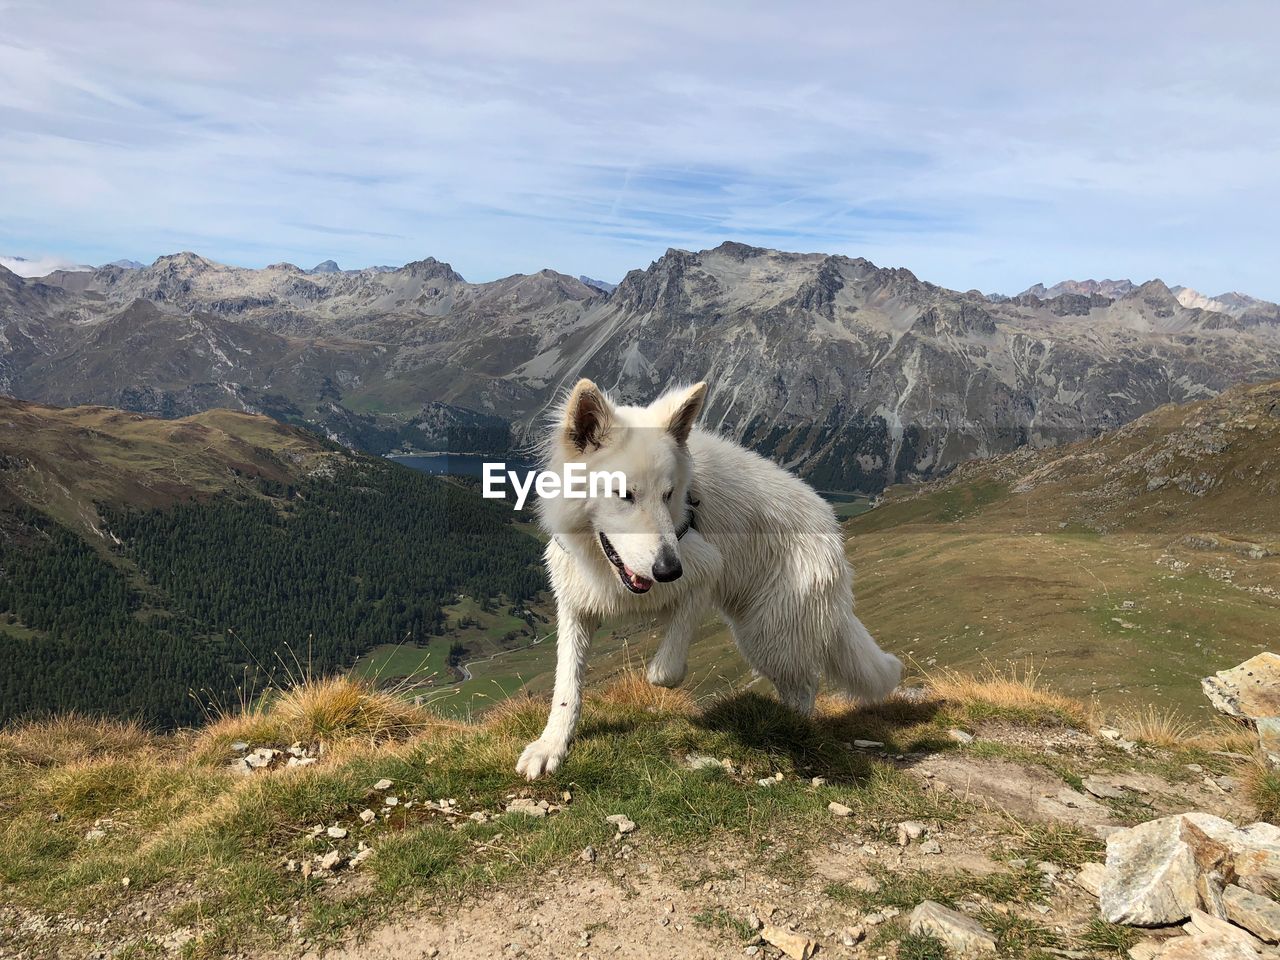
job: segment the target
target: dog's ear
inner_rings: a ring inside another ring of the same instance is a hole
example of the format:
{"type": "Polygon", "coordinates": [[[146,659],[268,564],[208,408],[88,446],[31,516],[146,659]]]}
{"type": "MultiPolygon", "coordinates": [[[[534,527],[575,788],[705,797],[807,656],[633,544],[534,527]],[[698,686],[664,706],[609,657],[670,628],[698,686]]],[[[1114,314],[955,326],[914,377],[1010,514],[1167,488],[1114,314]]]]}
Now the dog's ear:
{"type": "Polygon", "coordinates": [[[700,382],[671,397],[672,412],[668,418],[667,429],[680,445],[685,443],[700,412],[705,398],[707,387],[706,382],[700,382]]]}
{"type": "Polygon", "coordinates": [[[577,452],[582,453],[589,447],[599,447],[603,445],[613,421],[613,411],[608,399],[592,380],[583,378],[575,385],[566,404],[563,428],[565,439],[577,452]]]}

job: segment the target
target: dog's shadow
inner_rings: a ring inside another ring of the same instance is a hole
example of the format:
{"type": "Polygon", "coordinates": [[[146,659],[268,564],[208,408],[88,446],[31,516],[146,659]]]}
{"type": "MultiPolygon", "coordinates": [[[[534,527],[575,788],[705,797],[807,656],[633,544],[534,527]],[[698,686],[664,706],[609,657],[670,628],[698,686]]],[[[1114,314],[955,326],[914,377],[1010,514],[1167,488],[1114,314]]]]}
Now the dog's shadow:
{"type": "Polygon", "coordinates": [[[872,754],[854,747],[858,740],[884,744],[887,749],[896,750],[896,733],[932,720],[940,708],[940,701],[897,698],[875,705],[850,704],[844,709],[825,708],[812,718],[798,714],[775,699],[752,690],[715,699],[692,720],[695,726],[709,733],[731,739],[747,751],[786,756],[800,777],[822,777],[832,784],[863,782],[873,772],[872,754]]]}

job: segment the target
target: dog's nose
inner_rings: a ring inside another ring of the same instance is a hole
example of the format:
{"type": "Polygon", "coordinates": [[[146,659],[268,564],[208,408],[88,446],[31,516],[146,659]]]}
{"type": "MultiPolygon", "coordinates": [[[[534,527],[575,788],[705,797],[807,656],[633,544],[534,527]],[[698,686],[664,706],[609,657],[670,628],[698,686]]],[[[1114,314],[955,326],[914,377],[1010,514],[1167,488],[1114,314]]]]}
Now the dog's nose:
{"type": "Polygon", "coordinates": [[[664,545],[660,551],[652,567],[653,578],[659,582],[669,582],[679,579],[682,574],[682,566],[678,554],[670,548],[664,545]]]}

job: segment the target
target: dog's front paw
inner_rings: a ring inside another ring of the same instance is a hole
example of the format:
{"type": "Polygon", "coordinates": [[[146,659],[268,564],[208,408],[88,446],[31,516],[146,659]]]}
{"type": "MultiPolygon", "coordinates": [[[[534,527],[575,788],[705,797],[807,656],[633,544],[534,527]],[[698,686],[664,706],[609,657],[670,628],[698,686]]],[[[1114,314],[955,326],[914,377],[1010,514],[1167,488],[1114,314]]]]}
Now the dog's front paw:
{"type": "Polygon", "coordinates": [[[551,774],[559,767],[567,752],[567,746],[540,739],[527,745],[516,765],[516,771],[530,780],[534,780],[545,774],[551,774]]]}
{"type": "Polygon", "coordinates": [[[655,657],[649,664],[646,671],[646,676],[649,683],[656,686],[671,688],[678,687],[685,677],[687,669],[686,664],[672,664],[664,661],[659,657],[655,657]]]}

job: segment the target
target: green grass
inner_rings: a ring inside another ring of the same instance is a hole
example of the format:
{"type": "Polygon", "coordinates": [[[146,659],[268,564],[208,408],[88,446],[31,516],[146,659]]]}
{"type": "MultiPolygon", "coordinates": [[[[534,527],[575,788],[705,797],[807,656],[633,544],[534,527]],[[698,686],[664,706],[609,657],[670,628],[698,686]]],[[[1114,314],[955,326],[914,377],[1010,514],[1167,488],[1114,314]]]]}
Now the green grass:
{"type": "MultiPolygon", "coordinates": [[[[30,760],[50,748],[49,734],[33,727],[0,736],[0,881],[12,902],[35,909],[86,914],[125,910],[139,899],[189,881],[194,887],[166,910],[168,922],[181,926],[201,917],[203,939],[192,955],[208,957],[278,942],[272,915],[301,908],[307,934],[322,942],[335,941],[392,906],[419,897],[454,897],[545,870],[591,844],[607,850],[614,832],[605,817],[623,811],[639,824],[643,844],[693,849],[733,838],[746,845],[768,837],[772,871],[801,876],[814,831],[837,837],[857,821],[835,821],[825,807],[833,798],[852,806],[861,820],[918,817],[949,822],[967,807],[957,798],[922,792],[910,776],[842,746],[852,731],[889,722],[854,710],[814,722],[795,716],[770,699],[748,692],[696,710],[686,698],[632,682],[588,702],[576,746],[557,775],[529,787],[514,772],[515,757],[545,720],[543,703],[514,700],[479,725],[434,724],[402,745],[342,751],[317,766],[243,777],[226,772],[227,744],[240,730],[272,731],[271,716],[229,720],[195,739],[120,736],[100,755],[79,746],[39,767],[30,760]],[[357,816],[366,806],[379,807],[369,787],[386,776],[402,800],[453,797],[462,810],[500,813],[513,790],[558,802],[561,790],[572,789],[573,802],[545,820],[506,815],[482,824],[464,820],[458,829],[441,814],[404,804],[366,828],[357,816]],[[359,902],[342,905],[326,894],[322,879],[284,870],[286,859],[304,861],[335,847],[349,854],[361,839],[377,852],[360,870],[368,880],[359,902]],[[683,759],[692,752],[731,758],[736,774],[691,770],[683,759]],[[344,841],[310,836],[314,824],[342,824],[352,832],[344,841]],[[94,842],[84,835],[105,818],[106,836],[94,842]],[[762,789],[755,779],[780,772],[784,780],[762,789]],[[827,776],[830,786],[813,788],[814,775],[827,776]]],[[[705,921],[739,932],[726,917],[708,916],[705,921]]],[[[997,881],[974,881],[996,894],[997,881]]]]}

